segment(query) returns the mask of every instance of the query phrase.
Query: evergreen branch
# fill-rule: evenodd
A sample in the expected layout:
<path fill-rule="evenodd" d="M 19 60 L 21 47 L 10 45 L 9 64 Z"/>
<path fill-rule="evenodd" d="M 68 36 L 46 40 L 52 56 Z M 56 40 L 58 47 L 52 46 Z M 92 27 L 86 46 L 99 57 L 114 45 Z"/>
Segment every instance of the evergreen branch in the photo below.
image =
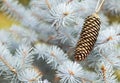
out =
<path fill-rule="evenodd" d="M 15 2 L 12 0 L 2 0 L 1 3 L 2 1 L 2 5 L 1 10 L 5 11 L 5 13 L 9 15 L 9 16 L 14 18 L 17 19 L 23 19 L 23 16 L 21 12 L 24 12 L 25 11 L 23 7 L 20 5 L 18 7 L 18 2 L 17 1 Z M 20 8 L 20 10 L 17 10 L 16 7 Z"/>
<path fill-rule="evenodd" d="M 98 65 L 98 69 L 96 69 L 96 71 L 99 75 L 99 78 L 98 82 L 99 82 L 102 83 L 100 82 L 104 83 L 108 83 L 112 82 L 113 83 L 117 83 L 117 80 L 115 74 L 114 76 L 114 71 L 112 66 L 108 63 L 103 62 Z"/>
<path fill-rule="evenodd" d="M 15 35 L 17 40 L 19 37 L 20 41 L 17 42 L 21 43 L 25 43 L 30 45 L 32 43 L 36 42 L 38 38 L 37 39 L 38 36 L 36 32 L 30 29 L 27 29 L 23 27 L 15 25 L 11 26 L 10 30 L 9 30 L 12 34 L 15 39 Z M 32 35 L 32 36 L 31 37 L 31 35 Z"/>
<path fill-rule="evenodd" d="M 0 9 L 6 13 L 9 17 L 9 18 L 13 18 L 17 20 L 22 24 L 27 27 L 33 28 L 39 24 L 37 20 L 33 17 L 32 18 L 31 11 L 29 10 L 26 11 L 26 10 L 22 5 L 17 2 L 19 1 L 9 0 L 3 0 L 1 1 L 2 5 L 1 3 L 1 8 Z"/>
<path fill-rule="evenodd" d="M 4 58 L 0 56 L 0 59 L 10 70 L 11 71 L 15 74 L 17 74 L 17 73 L 16 69 L 9 64 Z"/>
<path fill-rule="evenodd" d="M 39 68 L 31 67 L 30 68 L 22 69 L 22 70 L 18 72 L 18 79 L 24 82 L 27 82 L 34 83 L 40 79 L 41 79 L 42 75 L 42 73 L 37 69 Z"/>
<path fill-rule="evenodd" d="M 20 45 L 18 49 L 17 49 L 15 53 L 15 57 L 19 59 L 18 62 L 19 60 L 19 66 L 18 64 L 19 69 L 31 67 L 34 60 L 32 59 L 34 58 L 33 53 L 33 48 L 30 47 L 24 44 Z"/>

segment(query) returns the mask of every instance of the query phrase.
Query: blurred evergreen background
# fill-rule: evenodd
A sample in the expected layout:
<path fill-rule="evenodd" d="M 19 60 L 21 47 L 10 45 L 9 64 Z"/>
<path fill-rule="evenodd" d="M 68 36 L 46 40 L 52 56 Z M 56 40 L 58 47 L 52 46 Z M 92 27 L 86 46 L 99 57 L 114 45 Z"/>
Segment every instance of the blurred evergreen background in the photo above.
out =
<path fill-rule="evenodd" d="M 0 11 L 0 29 L 7 29 L 11 26 L 13 25 L 11 24 L 15 24 L 19 25 L 19 22 L 18 22 L 13 19 L 10 19 L 4 14 L 5 13 Z M 120 16 L 113 16 L 108 13 L 110 12 L 106 13 L 106 15 L 109 19 L 109 23 L 111 24 L 117 22 L 115 23 L 120 23 Z M 28 7 L 29 1 L 31 0 L 18 0 L 20 3 L 26 7 Z M 116 71 L 116 73 L 118 76 L 119 79 L 120 77 L 120 71 L 118 71 L 120 70 Z M 0 78 L 0 83 L 7 83 L 7 81 L 5 81 Z M 8 81 L 8 83 L 9 83 L 9 82 Z"/>
<path fill-rule="evenodd" d="M 20 24 L 13 19 L 9 19 L 4 13 L 0 11 L 0 29 L 4 29 L 2 28 L 7 29 L 9 27 L 13 24 Z M 29 3 L 30 0 L 18 0 L 21 4 L 27 7 Z"/>
<path fill-rule="evenodd" d="M 13 19 L 9 19 L 4 13 L 0 11 L 0 29 L 4 29 L 2 28 L 6 29 L 12 25 L 13 24 L 20 24 Z M 108 16 L 110 24 L 114 23 L 115 22 L 120 23 L 120 16 L 111 16 L 109 13 L 109 11 L 106 15 Z M 28 7 L 29 3 L 30 0 L 18 0 L 23 6 Z"/>

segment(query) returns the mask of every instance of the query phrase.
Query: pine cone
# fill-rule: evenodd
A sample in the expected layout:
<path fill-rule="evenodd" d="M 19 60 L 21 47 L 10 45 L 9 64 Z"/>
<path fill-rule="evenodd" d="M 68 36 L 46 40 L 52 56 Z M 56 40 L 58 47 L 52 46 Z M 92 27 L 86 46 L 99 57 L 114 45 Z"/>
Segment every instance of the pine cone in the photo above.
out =
<path fill-rule="evenodd" d="M 100 19 L 97 14 L 93 14 L 93 15 L 87 17 L 83 26 L 82 33 L 81 31 L 80 37 L 77 43 L 75 51 L 75 60 L 79 61 L 83 60 L 89 55 L 93 48 L 98 36 L 100 28 L 100 23 L 101 25 Z"/>

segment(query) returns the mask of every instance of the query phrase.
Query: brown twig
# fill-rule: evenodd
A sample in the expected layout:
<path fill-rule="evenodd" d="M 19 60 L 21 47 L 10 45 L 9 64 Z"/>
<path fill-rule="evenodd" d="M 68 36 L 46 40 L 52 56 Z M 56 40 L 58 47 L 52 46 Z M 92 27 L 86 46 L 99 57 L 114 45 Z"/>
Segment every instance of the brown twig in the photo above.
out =
<path fill-rule="evenodd" d="M 103 64 L 101 68 L 103 75 L 103 79 L 105 83 L 107 83 L 106 80 L 106 69 L 104 65 Z"/>
<path fill-rule="evenodd" d="M 49 9 L 51 9 L 51 5 L 48 0 L 45 0 L 46 3 Z"/>
<path fill-rule="evenodd" d="M 1 55 L 0 58 L 0 59 L 10 70 L 11 71 L 15 74 L 17 74 L 17 70 L 16 72 L 15 68 L 12 67 Z"/>

